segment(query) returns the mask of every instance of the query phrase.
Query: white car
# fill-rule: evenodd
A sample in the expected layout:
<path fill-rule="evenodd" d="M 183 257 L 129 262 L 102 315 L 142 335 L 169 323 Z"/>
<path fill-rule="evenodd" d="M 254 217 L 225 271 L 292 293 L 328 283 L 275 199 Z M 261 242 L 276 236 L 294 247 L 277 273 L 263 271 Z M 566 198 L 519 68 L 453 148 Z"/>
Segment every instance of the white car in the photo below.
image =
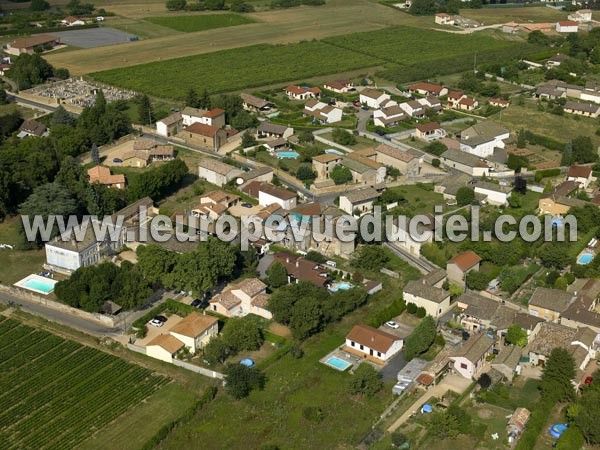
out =
<path fill-rule="evenodd" d="M 385 323 L 386 326 L 391 328 L 394 329 L 398 329 L 399 327 L 399 326 L 396 322 L 392 321 L 389 321 Z"/>
<path fill-rule="evenodd" d="M 96 21 L 101 22 L 99 21 L 103 21 L 105 20 L 103 16 L 98 16 L 96 19 Z"/>
<path fill-rule="evenodd" d="M 155 318 L 156 319 L 152 319 L 149 323 L 154 326 L 158 327 L 162 327 L 164 324 L 164 322 L 159 320 Z"/>

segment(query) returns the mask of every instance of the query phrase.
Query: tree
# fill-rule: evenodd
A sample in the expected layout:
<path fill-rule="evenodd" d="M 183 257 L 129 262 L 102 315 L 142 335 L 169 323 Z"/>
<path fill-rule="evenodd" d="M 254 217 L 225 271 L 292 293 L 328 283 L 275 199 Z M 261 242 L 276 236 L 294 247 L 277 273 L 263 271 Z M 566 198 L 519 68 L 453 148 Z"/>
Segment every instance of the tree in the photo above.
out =
<path fill-rule="evenodd" d="M 298 138 L 301 143 L 308 143 L 310 144 L 314 143 L 315 139 L 314 135 L 311 131 L 307 130 L 303 130 L 298 133 Z"/>
<path fill-rule="evenodd" d="M 475 270 L 471 270 L 473 271 L 468 272 L 466 276 L 466 284 L 468 288 L 474 290 L 481 291 L 486 289 L 488 285 L 488 277 L 485 273 Z"/>
<path fill-rule="evenodd" d="M 513 191 L 508 197 L 507 201 L 510 208 L 516 209 L 521 207 L 522 205 L 522 200 L 520 195 L 515 192 L 517 191 Z"/>
<path fill-rule="evenodd" d="M 234 317 L 229 319 L 223 328 L 221 336 L 225 344 L 228 348 L 233 349 L 236 353 L 243 350 L 258 350 L 263 345 L 264 339 L 261 328 L 250 317 L 246 316 L 247 317 Z"/>
<path fill-rule="evenodd" d="M 288 276 L 287 271 L 284 265 L 277 261 L 270 268 L 268 272 L 268 283 L 271 288 L 278 288 L 288 283 Z"/>
<path fill-rule="evenodd" d="M 487 390 L 491 385 L 492 381 L 488 373 L 484 373 L 478 378 L 477 382 L 481 388 Z"/>
<path fill-rule="evenodd" d="M 306 255 L 305 258 L 309 260 L 320 264 L 324 264 L 327 260 L 327 259 L 324 255 L 319 252 L 314 250 L 310 250 Z"/>
<path fill-rule="evenodd" d="M 505 340 L 510 344 L 515 345 L 521 347 L 525 347 L 528 341 L 527 337 L 527 333 L 520 324 L 517 323 L 510 325 L 505 336 Z"/>
<path fill-rule="evenodd" d="M 193 87 L 190 87 L 186 95 L 186 99 L 185 103 L 187 107 L 197 108 L 199 104 L 199 100 L 198 95 L 196 91 Z"/>
<path fill-rule="evenodd" d="M 523 156 L 514 154 L 515 153 L 510 153 L 508 157 L 507 166 L 511 169 L 517 171 L 515 172 L 520 172 L 521 168 L 526 167 L 528 167 L 529 163 L 527 158 Z"/>
<path fill-rule="evenodd" d="M 245 131 L 243 135 L 242 136 L 241 144 L 243 148 L 246 148 L 256 146 L 258 143 L 254 135 L 254 134 L 249 131 Z"/>
<path fill-rule="evenodd" d="M 255 116 L 244 110 L 241 110 L 231 117 L 230 122 L 231 126 L 237 130 L 242 130 L 254 127 L 258 124 L 258 120 Z"/>
<path fill-rule="evenodd" d="M 356 143 L 356 139 L 354 135 L 348 131 L 341 128 L 334 128 L 332 132 L 332 139 L 337 143 L 341 145 L 352 145 Z"/>
<path fill-rule="evenodd" d="M 15 58 L 7 76 L 15 82 L 19 90 L 28 89 L 44 82 L 54 74 L 54 68 L 38 54 L 31 55 L 24 53 Z"/>
<path fill-rule="evenodd" d="M 232 12 L 245 13 L 250 12 L 254 12 L 254 6 L 245 2 L 242 0 L 233 0 L 230 5 L 230 9 Z"/>
<path fill-rule="evenodd" d="M 565 243 L 553 242 L 547 242 L 540 247 L 538 251 L 538 255 L 544 266 L 552 268 L 561 269 L 565 267 L 569 262 L 570 258 Z"/>
<path fill-rule="evenodd" d="M 394 431 L 391 435 L 391 439 L 393 447 L 401 447 L 406 443 L 408 442 L 408 439 L 402 432 L 398 431 Z"/>
<path fill-rule="evenodd" d="M 471 204 L 474 200 L 475 197 L 473 189 L 465 186 L 457 189 L 456 198 L 458 205 L 463 206 Z"/>
<path fill-rule="evenodd" d="M 94 9 L 94 5 L 89 3 L 83 3 L 79 0 L 70 0 L 66 6 L 70 14 L 75 16 L 82 15 L 88 15 L 93 13 Z"/>
<path fill-rule="evenodd" d="M 574 399 L 575 395 L 574 387 L 571 382 L 575 375 L 575 363 L 572 357 L 566 348 L 557 347 L 552 350 L 543 370 L 540 386 L 543 396 L 559 401 L 569 401 Z"/>
<path fill-rule="evenodd" d="M 222 339 L 218 338 L 213 338 L 204 346 L 203 351 L 203 355 L 206 360 L 211 364 L 222 363 L 226 360 L 229 355 L 229 349 Z"/>
<path fill-rule="evenodd" d="M 446 152 L 448 148 L 447 147 L 444 143 L 437 141 L 433 141 L 425 147 L 425 151 L 432 154 L 437 156 L 441 156 L 444 152 Z"/>
<path fill-rule="evenodd" d="M 383 387 L 383 383 L 381 379 L 381 374 L 369 364 L 360 364 L 354 372 L 349 384 L 349 389 L 351 394 L 355 394 L 363 395 L 367 397 L 370 397 L 374 395 Z"/>
<path fill-rule="evenodd" d="M 587 442 L 593 445 L 598 445 L 600 442 L 600 424 L 598 420 L 600 412 L 600 389 L 598 389 L 598 381 L 594 378 L 589 389 L 585 390 L 579 400 L 575 405 L 578 411 L 573 420 L 574 424 L 580 429 Z M 593 375 L 593 377 L 600 375 L 597 370 Z M 578 447 L 567 447 L 570 448 L 580 448 Z"/>
<path fill-rule="evenodd" d="M 296 173 L 296 177 L 300 180 L 305 181 L 311 181 L 315 179 L 316 177 L 316 173 L 312 171 L 311 167 L 307 165 L 301 165 L 298 169 Z"/>
<path fill-rule="evenodd" d="M 145 125 L 149 125 L 154 123 L 154 119 L 153 108 L 149 97 L 145 94 L 140 96 L 137 100 L 138 104 L 138 120 L 141 124 Z"/>
<path fill-rule="evenodd" d="M 434 412 L 429 414 L 428 429 L 433 436 L 440 439 L 451 438 L 456 437 L 459 433 L 459 425 L 455 416 L 446 412 Z"/>
<path fill-rule="evenodd" d="M 560 437 L 557 443 L 555 448 L 558 450 L 578 450 L 582 448 L 585 443 L 585 439 L 583 434 L 579 427 L 571 425 Z M 599 423 L 597 422 L 597 415 L 593 420 L 595 424 Z M 597 399 L 600 401 L 600 398 Z"/>
<path fill-rule="evenodd" d="M 166 3 L 166 8 L 170 11 L 177 11 L 184 10 L 187 4 L 187 0 L 167 0 Z"/>
<path fill-rule="evenodd" d="M 436 13 L 436 4 L 434 0 L 417 0 L 412 2 L 409 10 L 411 14 L 418 15 L 428 15 Z"/>
<path fill-rule="evenodd" d="M 434 341 L 437 333 L 435 321 L 431 316 L 425 316 L 417 326 L 405 340 L 404 350 L 406 359 L 411 360 L 415 357 L 425 352 L 430 348 Z"/>
<path fill-rule="evenodd" d="M 595 148 L 590 137 L 588 136 L 579 136 L 572 140 L 572 141 L 568 147 L 563 153 L 561 163 L 563 165 L 570 165 L 576 163 L 584 163 L 595 162 L 598 158 Z"/>
<path fill-rule="evenodd" d="M 351 171 L 346 167 L 342 165 L 337 165 L 330 171 L 330 177 L 334 182 L 337 185 L 348 183 L 353 179 Z"/>
<path fill-rule="evenodd" d="M 30 7 L 31 11 L 42 11 L 46 10 L 50 7 L 49 3 L 45 0 L 32 0 L 30 4 Z"/>
<path fill-rule="evenodd" d="M 249 395 L 252 390 L 257 389 L 262 390 L 266 382 L 266 378 L 263 373 L 254 367 L 250 368 L 238 363 L 230 363 L 224 368 L 225 382 L 225 391 L 236 399 L 240 399 Z"/>
<path fill-rule="evenodd" d="M 357 253 L 352 261 L 352 266 L 373 271 L 378 271 L 383 268 L 390 258 L 384 247 L 377 245 L 363 245 Z"/>
<path fill-rule="evenodd" d="M 320 331 L 324 323 L 324 318 L 321 301 L 314 297 L 301 297 L 294 305 L 292 311 L 292 315 L 290 319 L 290 326 L 294 339 L 303 340 Z"/>
<path fill-rule="evenodd" d="M 211 100 L 210 96 L 207 89 L 205 88 L 204 88 L 201 95 L 198 100 L 198 107 L 204 109 L 209 109 L 213 106 Z"/>
<path fill-rule="evenodd" d="M 62 105 L 59 105 L 52 115 L 51 122 L 52 124 L 73 126 L 76 122 L 74 118 L 68 113 Z"/>

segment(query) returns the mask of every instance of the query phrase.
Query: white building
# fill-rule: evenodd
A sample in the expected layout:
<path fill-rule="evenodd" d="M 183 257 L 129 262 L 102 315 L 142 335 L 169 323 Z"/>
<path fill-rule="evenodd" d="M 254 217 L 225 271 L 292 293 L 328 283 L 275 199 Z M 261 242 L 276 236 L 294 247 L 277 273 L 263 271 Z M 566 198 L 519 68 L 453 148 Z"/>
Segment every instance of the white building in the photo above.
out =
<path fill-rule="evenodd" d="M 432 284 L 428 277 L 421 278 L 423 279 L 409 281 L 404 288 L 403 297 L 406 303 L 412 303 L 425 309 L 430 316 L 436 318 L 444 314 L 451 309 L 450 292 L 444 290 L 441 286 L 445 280 L 445 277 L 435 281 L 437 285 Z"/>
<path fill-rule="evenodd" d="M 377 109 L 373 114 L 374 125 L 384 127 L 392 126 L 396 126 L 398 123 L 407 118 L 407 116 L 402 108 L 397 105 L 386 107 L 381 109 Z"/>
<path fill-rule="evenodd" d="M 393 356 L 401 350 L 403 346 L 403 340 L 400 338 L 389 333 L 376 329 L 367 325 L 355 325 L 346 337 L 345 345 L 344 349 L 349 352 L 360 356 L 371 361 L 381 364 L 385 363 Z"/>
<path fill-rule="evenodd" d="M 268 296 L 266 293 L 267 286 L 257 278 L 248 278 L 226 289 L 221 293 L 211 299 L 210 304 L 210 308 L 215 312 L 228 317 L 241 317 L 251 313 L 268 319 L 272 319 L 272 314 L 268 309 Z"/>
<path fill-rule="evenodd" d="M 177 112 L 160 120 L 156 122 L 156 133 L 162 136 L 167 137 L 176 135 L 183 127 L 183 120 L 181 112 Z"/>
<path fill-rule="evenodd" d="M 569 13 L 568 20 L 571 21 L 580 23 L 583 22 L 591 22 L 592 20 L 592 10 L 590 9 L 582 9 L 570 14 Z"/>
<path fill-rule="evenodd" d="M 343 113 L 342 109 L 314 99 L 307 101 L 303 112 L 305 116 L 309 116 L 320 123 L 324 124 L 325 123 L 329 124 L 341 121 Z"/>
<path fill-rule="evenodd" d="M 377 90 L 369 88 L 364 88 L 360 93 L 359 99 L 360 103 L 368 106 L 375 109 L 381 108 L 383 106 L 393 106 L 390 102 L 397 104 L 391 100 L 390 95 L 382 91 Z"/>
<path fill-rule="evenodd" d="M 504 140 L 509 138 L 510 132 L 503 126 L 494 122 L 481 122 L 466 129 L 461 132 L 460 148 L 463 152 L 467 152 L 482 158 L 488 157 L 493 154 L 495 148 L 505 148 Z"/>
<path fill-rule="evenodd" d="M 209 111 L 197 108 L 185 107 L 181 113 L 184 128 L 190 126 L 195 123 L 199 123 L 219 128 L 223 127 L 225 124 L 225 111 L 219 108 L 215 108 Z"/>
<path fill-rule="evenodd" d="M 492 205 L 508 205 L 508 198 L 513 189 L 509 186 L 504 186 L 490 182 L 478 181 L 474 186 L 474 192 L 486 196 L 486 201 Z"/>
<path fill-rule="evenodd" d="M 210 158 L 203 158 L 198 164 L 198 173 L 199 177 L 208 181 L 218 186 L 222 186 L 241 175 L 243 171 L 235 167 L 218 160 Z"/>
<path fill-rule="evenodd" d="M 168 363 L 172 363 L 175 356 L 184 346 L 184 343 L 169 334 L 160 334 L 149 342 L 146 347 L 146 355 L 156 359 L 158 359 Z"/>
<path fill-rule="evenodd" d="M 579 28 L 578 22 L 570 20 L 566 20 L 568 21 L 560 21 L 556 23 L 556 31 L 559 33 L 577 33 L 579 30 L 578 26 Z"/>
<path fill-rule="evenodd" d="M 365 187 L 342 194 L 339 198 L 339 208 L 343 211 L 349 214 L 354 214 L 355 210 L 362 214 L 372 211 L 374 201 L 381 195 L 374 189 L 370 187 Z"/>
<path fill-rule="evenodd" d="M 579 184 L 580 188 L 585 189 L 588 187 L 592 180 L 592 170 L 591 166 L 586 166 L 574 165 L 569 167 L 567 174 L 567 181 L 573 181 Z"/>

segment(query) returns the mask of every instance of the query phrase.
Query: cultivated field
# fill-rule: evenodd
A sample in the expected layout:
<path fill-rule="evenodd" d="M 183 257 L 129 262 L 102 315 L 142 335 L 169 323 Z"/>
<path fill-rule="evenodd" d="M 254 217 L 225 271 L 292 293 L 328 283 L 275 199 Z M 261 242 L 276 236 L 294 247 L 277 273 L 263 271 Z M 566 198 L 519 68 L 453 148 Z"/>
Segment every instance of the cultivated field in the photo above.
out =
<path fill-rule="evenodd" d="M 150 63 L 128 68 L 110 70 L 93 74 L 94 78 L 106 83 L 129 88 L 159 97 L 184 98 L 189 87 L 194 87 L 199 90 L 205 88 L 212 93 L 230 91 L 280 82 L 346 71 L 379 65 L 382 61 L 376 58 L 316 41 L 281 46 L 259 45 L 182 58 L 175 61 Z"/>
<path fill-rule="evenodd" d="M 126 412 L 130 408 L 137 405 L 169 381 L 166 377 L 156 376 L 149 370 L 129 363 L 117 357 L 22 324 L 16 320 L 4 318 L 0 320 L 0 417 L 0 440 L 2 448 L 73 448 Z"/>
<path fill-rule="evenodd" d="M 245 24 L 254 23 L 255 21 L 248 17 L 237 14 L 212 14 L 208 15 L 165 16 L 145 18 L 145 20 L 155 24 L 186 33 L 233 26 Z"/>
<path fill-rule="evenodd" d="M 366 0 L 329 0 L 326 6 L 314 7 L 302 7 L 260 12 L 244 15 L 258 22 L 243 26 L 231 27 L 181 34 L 164 26 L 160 26 L 143 20 L 131 21 L 138 18 L 165 15 L 164 2 L 160 4 L 161 11 L 153 9 L 147 14 L 134 14 L 135 7 L 123 13 L 123 17 L 107 19 L 106 26 L 115 26 L 124 31 L 156 38 L 102 48 L 79 50 L 45 55 L 46 59 L 55 66 L 67 68 L 76 75 L 180 57 L 262 43 L 277 44 L 290 43 L 356 32 L 374 30 L 401 24 L 428 27 L 435 26 L 431 18 L 414 17 L 389 7 Z M 113 8 L 107 1 L 106 8 L 121 13 L 117 7 Z M 299 59 L 294 63 L 301 64 Z"/>
<path fill-rule="evenodd" d="M 465 17 L 478 21 L 486 25 L 495 24 L 499 24 L 513 21 L 518 23 L 535 22 L 555 22 L 559 20 L 566 20 L 568 13 L 545 7 L 516 7 L 512 8 L 492 8 L 470 9 L 461 9 L 460 14 Z"/>
<path fill-rule="evenodd" d="M 507 53 L 507 57 L 528 44 L 498 39 L 485 34 L 455 35 L 430 30 L 426 34 L 413 27 L 398 26 L 382 30 L 346 35 L 323 40 L 276 46 L 259 45 L 147 64 L 110 70 L 92 74 L 99 81 L 158 96 L 182 99 L 190 87 L 201 89 L 205 88 L 212 93 L 231 91 L 366 68 L 392 63 L 390 72 L 394 81 L 409 81 L 397 79 L 397 74 L 421 74 L 418 69 L 422 66 L 426 69 L 423 75 L 465 69 L 464 65 L 470 66 L 477 49 L 488 48 L 486 55 L 493 55 L 497 52 Z M 423 77 L 415 75 L 411 80 Z M 165 83 L 170 80 L 181 82 Z M 188 75 L 182 79 L 181 73 Z"/>

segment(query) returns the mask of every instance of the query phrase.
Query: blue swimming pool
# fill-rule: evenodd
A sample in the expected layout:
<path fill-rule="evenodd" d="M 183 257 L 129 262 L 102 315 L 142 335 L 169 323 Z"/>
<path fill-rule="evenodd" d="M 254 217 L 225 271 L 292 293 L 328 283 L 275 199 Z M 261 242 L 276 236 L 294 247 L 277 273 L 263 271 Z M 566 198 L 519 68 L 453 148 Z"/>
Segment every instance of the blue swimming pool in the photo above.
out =
<path fill-rule="evenodd" d="M 281 158 L 290 159 L 294 159 L 298 157 L 299 155 L 299 153 L 294 151 L 288 151 L 284 152 L 279 152 L 276 154 L 278 158 L 283 159 Z"/>
<path fill-rule="evenodd" d="M 331 292 L 336 292 L 339 290 L 348 290 L 352 287 L 350 283 L 345 282 L 341 282 L 339 283 L 335 283 L 330 289 Z"/>
<path fill-rule="evenodd" d="M 585 254 L 581 254 L 577 259 L 577 264 L 582 265 L 586 265 L 590 263 L 594 258 L 594 255 L 590 253 L 583 253 Z"/>
<path fill-rule="evenodd" d="M 351 366 L 352 366 L 352 363 L 345 361 L 340 358 L 335 356 L 331 356 L 325 361 L 327 365 L 328 365 L 336 369 L 341 371 L 345 371 L 347 369 Z"/>
<path fill-rule="evenodd" d="M 53 292 L 55 285 L 58 281 L 33 274 L 14 284 L 17 286 L 31 291 L 45 295 L 47 295 Z"/>

